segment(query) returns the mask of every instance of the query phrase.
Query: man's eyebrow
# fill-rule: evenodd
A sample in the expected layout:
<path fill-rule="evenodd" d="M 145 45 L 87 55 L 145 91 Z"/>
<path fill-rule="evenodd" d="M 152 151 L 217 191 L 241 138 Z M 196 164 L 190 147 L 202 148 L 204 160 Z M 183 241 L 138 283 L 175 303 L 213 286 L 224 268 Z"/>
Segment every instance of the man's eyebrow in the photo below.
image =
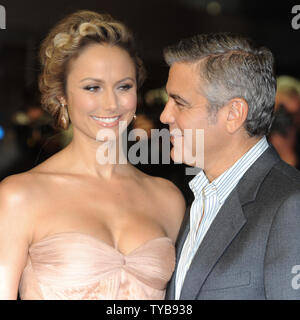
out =
<path fill-rule="evenodd" d="M 179 101 L 184 103 L 185 104 L 189 105 L 189 102 L 184 99 L 178 95 L 176 94 L 169 94 L 169 96 L 173 99 L 178 101 L 179 99 Z"/>

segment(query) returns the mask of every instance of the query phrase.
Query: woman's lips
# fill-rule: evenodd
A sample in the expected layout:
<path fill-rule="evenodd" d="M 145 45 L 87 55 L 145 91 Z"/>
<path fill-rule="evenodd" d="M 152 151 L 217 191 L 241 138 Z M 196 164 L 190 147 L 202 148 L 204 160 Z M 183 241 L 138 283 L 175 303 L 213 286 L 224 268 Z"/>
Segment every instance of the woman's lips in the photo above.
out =
<path fill-rule="evenodd" d="M 99 125 L 105 127 L 112 127 L 117 126 L 120 120 L 121 116 L 109 117 L 103 117 L 91 116 L 92 119 Z"/>

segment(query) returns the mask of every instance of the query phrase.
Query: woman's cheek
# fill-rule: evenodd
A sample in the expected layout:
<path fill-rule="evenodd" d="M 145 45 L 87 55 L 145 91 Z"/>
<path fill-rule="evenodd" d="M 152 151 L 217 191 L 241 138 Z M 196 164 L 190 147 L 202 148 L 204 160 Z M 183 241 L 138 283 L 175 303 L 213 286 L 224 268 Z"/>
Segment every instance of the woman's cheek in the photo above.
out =
<path fill-rule="evenodd" d="M 132 95 L 125 97 L 124 98 L 123 103 L 122 103 L 125 109 L 126 108 L 127 110 L 131 110 L 136 108 L 137 102 L 137 96 L 136 94 L 132 94 Z"/>
<path fill-rule="evenodd" d="M 85 95 L 81 94 L 80 95 L 74 96 L 73 102 L 75 107 L 78 111 L 85 112 L 91 112 L 97 108 L 97 99 L 94 98 L 89 95 Z"/>

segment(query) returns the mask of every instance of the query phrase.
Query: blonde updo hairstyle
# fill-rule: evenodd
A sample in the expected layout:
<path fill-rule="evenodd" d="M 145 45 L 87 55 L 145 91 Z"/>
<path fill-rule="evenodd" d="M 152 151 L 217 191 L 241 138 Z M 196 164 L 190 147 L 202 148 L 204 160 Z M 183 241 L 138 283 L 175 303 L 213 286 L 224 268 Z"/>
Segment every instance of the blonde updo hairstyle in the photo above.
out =
<path fill-rule="evenodd" d="M 131 33 L 123 24 L 113 19 L 111 16 L 90 11 L 80 11 L 67 16 L 54 27 L 43 42 L 40 51 L 40 61 L 42 66 L 42 70 L 39 81 L 39 86 L 41 93 L 42 107 L 54 117 L 56 127 L 67 129 L 70 122 L 67 106 L 61 105 L 59 98 L 66 96 L 66 81 L 69 70 L 70 62 L 78 57 L 87 46 L 94 44 L 108 44 L 119 47 L 127 51 L 133 60 L 136 70 L 136 79 L 138 88 L 141 86 L 145 78 L 145 70 L 141 60 L 136 53 L 134 41 Z"/>

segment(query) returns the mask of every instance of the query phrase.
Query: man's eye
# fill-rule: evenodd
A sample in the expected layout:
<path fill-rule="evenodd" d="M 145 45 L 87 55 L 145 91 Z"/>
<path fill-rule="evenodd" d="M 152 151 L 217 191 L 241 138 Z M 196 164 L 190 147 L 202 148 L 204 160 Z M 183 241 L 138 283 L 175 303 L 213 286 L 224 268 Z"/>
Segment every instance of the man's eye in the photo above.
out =
<path fill-rule="evenodd" d="M 181 107 L 185 106 L 181 103 L 175 100 L 175 104 Z"/>
<path fill-rule="evenodd" d="M 100 89 L 100 87 L 98 86 L 87 86 L 83 88 L 86 90 L 92 92 L 94 92 Z"/>

